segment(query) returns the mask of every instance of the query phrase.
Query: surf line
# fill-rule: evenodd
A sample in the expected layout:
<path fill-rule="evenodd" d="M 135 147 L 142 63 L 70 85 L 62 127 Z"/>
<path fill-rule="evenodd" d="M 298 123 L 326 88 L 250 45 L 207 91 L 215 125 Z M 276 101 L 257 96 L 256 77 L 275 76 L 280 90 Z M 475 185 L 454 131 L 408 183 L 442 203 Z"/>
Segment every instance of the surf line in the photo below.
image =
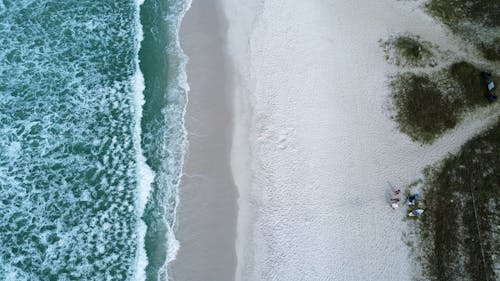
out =
<path fill-rule="evenodd" d="M 134 44 L 135 54 L 134 65 L 135 63 L 135 71 L 131 82 L 133 93 L 133 104 L 131 109 L 134 117 L 133 132 L 133 144 L 135 153 L 137 184 L 136 212 L 137 218 L 137 247 L 135 261 L 134 280 L 139 281 L 146 281 L 146 269 L 148 261 L 145 249 L 145 237 L 147 229 L 147 225 L 142 219 L 144 212 L 155 176 L 154 172 L 148 165 L 141 146 L 141 139 L 142 133 L 141 124 L 143 113 L 143 107 L 145 100 L 143 92 L 145 88 L 144 76 L 140 69 L 139 53 L 143 39 L 143 27 L 140 21 L 140 9 L 145 0 L 135 0 L 135 10 L 134 17 L 136 32 L 136 36 Z"/>

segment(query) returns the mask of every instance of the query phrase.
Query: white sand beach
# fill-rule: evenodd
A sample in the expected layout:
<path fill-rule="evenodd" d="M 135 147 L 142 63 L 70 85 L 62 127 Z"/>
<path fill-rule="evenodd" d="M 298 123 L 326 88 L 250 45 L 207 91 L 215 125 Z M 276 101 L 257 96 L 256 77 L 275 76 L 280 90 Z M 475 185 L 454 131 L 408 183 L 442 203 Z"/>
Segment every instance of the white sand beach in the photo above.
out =
<path fill-rule="evenodd" d="M 403 208 L 392 210 L 388 203 L 391 186 L 403 187 L 418 179 L 423 168 L 441 159 L 489 124 L 488 113 L 466 119 L 462 124 L 430 146 L 421 146 L 399 132 L 395 123 L 390 119 L 387 77 L 397 69 L 385 61 L 379 41 L 396 32 L 411 32 L 452 51 L 461 52 L 459 46 L 446 31 L 416 7 L 415 2 L 388 0 L 284 0 L 262 1 L 230 0 L 194 0 L 192 10 L 186 17 L 185 24 L 202 30 L 186 27 L 183 42 L 190 61 L 188 68 L 190 91 L 187 119 L 190 143 L 186 175 L 183 180 L 177 236 L 181 243 L 179 255 L 173 264 L 174 280 L 354 280 L 412 280 L 414 269 L 409 250 L 402 238 L 405 228 Z M 236 192 L 232 187 L 234 178 L 239 196 L 235 207 Z M 223 51 L 229 56 L 232 69 L 225 67 L 227 59 Z M 231 123 L 227 118 L 234 118 L 234 129 Z M 213 7 L 224 7 L 213 13 Z M 230 160 L 231 167 L 223 165 Z M 226 137 L 230 131 L 232 139 Z"/>

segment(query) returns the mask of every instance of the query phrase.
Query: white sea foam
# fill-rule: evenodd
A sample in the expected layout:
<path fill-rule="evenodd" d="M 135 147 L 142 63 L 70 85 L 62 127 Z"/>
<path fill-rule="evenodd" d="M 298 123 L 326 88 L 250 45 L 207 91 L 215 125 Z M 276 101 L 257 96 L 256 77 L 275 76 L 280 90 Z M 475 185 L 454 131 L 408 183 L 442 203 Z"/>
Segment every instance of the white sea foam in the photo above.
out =
<path fill-rule="evenodd" d="M 180 244 L 175 238 L 174 229 L 176 214 L 176 208 L 178 204 L 178 189 L 184 161 L 184 156 L 187 144 L 186 139 L 187 132 L 183 122 L 186 110 L 187 94 L 189 88 L 185 69 L 188 59 L 181 48 L 178 35 L 183 17 L 191 5 L 191 0 L 174 2 L 172 8 L 166 20 L 173 36 L 173 41 L 169 43 L 168 53 L 171 70 L 175 75 L 168 82 L 168 88 L 169 96 L 178 99 L 167 106 L 161 113 L 165 116 L 166 132 L 172 133 L 172 129 L 177 130 L 177 128 L 167 128 L 173 124 L 180 124 L 180 136 L 169 135 L 164 137 L 174 139 L 178 137 L 183 141 L 180 145 L 181 152 L 176 159 L 175 155 L 179 148 L 174 142 L 174 147 L 164 147 L 173 159 L 165 159 L 162 170 L 166 169 L 165 174 L 158 172 L 158 184 L 167 184 L 166 189 L 167 195 L 166 200 L 174 198 L 173 214 L 167 214 L 165 224 L 167 228 L 166 237 L 167 249 L 165 264 L 159 269 L 158 276 L 168 276 L 167 270 L 169 262 L 175 259 Z M 136 45 L 136 72 L 133 77 L 134 103 L 134 147 L 136 151 L 137 175 L 138 179 L 137 202 L 136 208 L 138 217 L 142 217 L 151 189 L 151 185 L 155 178 L 155 172 L 146 164 L 141 145 L 141 129 L 142 107 L 145 103 L 143 92 L 145 88 L 143 75 L 139 67 L 139 58 L 138 54 L 143 37 L 143 28 L 140 22 L 140 8 L 144 1 L 137 0 L 136 21 Z M 148 260 L 145 250 L 145 237 L 147 230 L 147 225 L 139 218 L 137 228 L 137 250 L 135 266 L 135 280 L 145 280 L 145 270 L 148 264 Z M 166 178 L 167 176 L 178 179 Z"/>
<path fill-rule="evenodd" d="M 180 46 L 179 34 L 182 21 L 187 11 L 190 9 L 192 1 L 190 0 L 185 0 L 178 14 L 176 13 L 171 15 L 167 20 L 171 23 L 174 28 L 175 36 L 174 44 L 169 49 L 169 54 L 177 55 L 179 60 L 175 73 L 177 73 L 176 80 L 177 83 L 173 84 L 169 90 L 180 90 L 186 94 L 186 98 L 181 115 L 181 126 L 183 143 L 181 144 L 182 148 L 181 158 L 179 162 L 180 166 L 178 177 L 180 178 L 183 172 L 183 167 L 185 152 L 188 144 L 187 141 L 187 131 L 184 123 L 188 99 L 189 85 L 187 79 L 186 66 L 189 59 Z M 178 190 L 180 180 L 174 185 L 175 199 L 175 206 L 173 210 L 173 220 L 171 224 L 166 223 L 168 227 L 167 234 L 168 247 L 167 252 L 166 262 L 161 271 L 166 274 L 168 264 L 175 259 L 180 245 L 178 240 L 176 239 L 173 227 L 176 223 L 177 214 L 176 214 L 179 198 L 177 190 Z"/>
<path fill-rule="evenodd" d="M 133 142 L 136 155 L 137 189 L 137 202 L 136 204 L 138 220 L 137 231 L 137 247 L 135 275 L 135 280 L 141 281 L 146 280 L 145 270 L 148 263 L 145 247 L 145 238 L 147 227 L 142 218 L 144 211 L 155 175 L 152 169 L 147 165 L 146 160 L 141 147 L 141 136 L 142 132 L 141 128 L 142 112 L 142 108 L 145 102 L 143 92 L 145 88 L 144 78 L 139 65 L 139 55 L 140 45 L 143 39 L 143 34 L 142 25 L 140 22 L 140 7 L 144 2 L 144 0 L 136 0 L 136 11 L 135 15 L 136 27 L 136 50 L 135 67 L 136 71 L 133 77 L 132 83 L 133 91 L 133 107 L 134 119 Z"/>
<path fill-rule="evenodd" d="M 134 158 L 136 150 L 141 157 L 142 151 L 133 149 L 141 142 L 132 142 L 131 126 L 140 123 L 140 118 L 131 120 L 131 116 L 141 116 L 134 106 L 142 107 L 143 100 L 136 96 L 122 96 L 134 90 L 140 95 L 145 86 L 141 74 L 131 75 L 125 61 L 133 63 L 131 38 L 127 37 L 134 22 L 128 13 L 129 8 L 118 3 L 94 4 L 99 8 L 110 9 L 101 13 L 85 15 L 82 20 L 65 20 L 61 27 L 50 21 L 58 17 L 42 13 L 55 1 L 41 4 L 31 1 L 9 6 L 8 18 L 2 18 L 0 33 L 9 34 L 12 30 L 5 27 L 21 18 L 21 14 L 31 18 L 39 17 L 36 22 L 25 21 L 22 32 L 16 30 L 16 40 L 7 40 L 15 36 L 6 36 L 5 48 L 0 53 L 0 76 L 7 86 L 0 93 L 0 119 L 4 120 L 0 127 L 0 189 L 10 203 L 0 209 L 2 218 L 0 235 L 2 256 L 6 259 L 0 262 L 0 280 L 48 280 L 53 275 L 65 280 L 71 277 L 86 280 L 108 280 L 119 275 L 122 279 L 133 274 L 137 243 L 142 245 L 145 231 L 142 221 L 135 225 L 136 217 L 143 212 L 148 193 L 146 189 L 153 176 L 145 166 L 145 157 Z M 64 19 L 69 15 L 81 15 L 87 7 L 85 3 L 78 7 L 78 1 L 63 4 L 58 16 Z M 115 65 L 104 58 L 110 53 L 126 59 Z M 141 179 L 136 197 L 135 189 L 128 188 L 136 183 L 137 173 Z M 95 32 L 87 33 L 86 20 L 92 21 Z M 105 43 L 106 48 L 97 51 L 91 42 Z M 86 69 L 109 69 L 112 74 L 98 71 L 80 71 Z M 142 259 L 138 267 L 144 268 L 148 260 Z M 23 232 L 28 239 L 22 239 L 18 231 Z M 23 5 L 28 7 L 19 14 Z M 131 115 L 130 108 L 137 114 Z"/>

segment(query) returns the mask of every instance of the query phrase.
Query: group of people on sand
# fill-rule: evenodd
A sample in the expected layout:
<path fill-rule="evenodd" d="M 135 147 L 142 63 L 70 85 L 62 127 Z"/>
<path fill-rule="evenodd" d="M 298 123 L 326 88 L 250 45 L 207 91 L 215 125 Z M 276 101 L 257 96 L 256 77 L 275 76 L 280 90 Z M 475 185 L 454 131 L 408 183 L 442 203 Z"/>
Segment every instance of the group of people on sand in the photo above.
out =
<path fill-rule="evenodd" d="M 395 189 L 397 190 L 394 190 L 390 200 L 391 204 L 392 209 L 397 209 L 399 206 L 401 200 L 400 198 L 401 190 L 399 189 Z M 405 202 L 410 206 L 412 206 L 416 205 L 416 200 L 420 198 L 420 195 L 417 193 L 413 193 L 415 194 L 411 194 L 407 197 Z M 415 209 L 409 213 L 409 216 L 416 216 L 420 215 L 425 211 L 422 209 Z"/>
<path fill-rule="evenodd" d="M 397 209 L 399 207 L 400 197 L 399 197 L 401 192 L 400 189 L 398 189 L 393 192 L 394 193 L 391 199 L 390 198 L 391 203 L 391 207 L 394 209 Z"/>

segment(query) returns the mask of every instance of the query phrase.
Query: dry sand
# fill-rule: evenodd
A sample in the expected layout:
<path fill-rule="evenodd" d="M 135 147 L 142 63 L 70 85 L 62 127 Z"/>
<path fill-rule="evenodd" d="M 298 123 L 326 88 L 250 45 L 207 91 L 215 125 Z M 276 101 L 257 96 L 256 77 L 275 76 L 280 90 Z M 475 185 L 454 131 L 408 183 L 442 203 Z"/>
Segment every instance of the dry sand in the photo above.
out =
<path fill-rule="evenodd" d="M 183 21 L 180 37 L 182 46 L 189 59 L 187 67 L 188 82 L 190 86 L 189 99 L 186 116 L 186 124 L 189 142 L 183 178 L 181 183 L 176 235 L 181 245 L 175 261 L 170 264 L 169 274 L 173 281 L 220 281 L 233 280 L 236 263 L 235 240 L 237 207 L 236 206 L 237 191 L 232 178 L 229 162 L 230 147 L 232 132 L 232 98 L 228 91 L 227 73 L 229 68 L 224 55 L 224 37 L 225 23 L 218 10 L 217 0 L 200 0 L 193 2 Z"/>
<path fill-rule="evenodd" d="M 456 150 L 468 139 L 488 125 L 487 112 L 469 119 L 431 146 L 421 146 L 399 132 L 388 111 L 387 75 L 397 70 L 386 62 L 378 41 L 395 32 L 412 32 L 455 52 L 462 52 L 454 38 L 410 2 L 390 0 L 283 0 L 265 1 L 223 0 L 229 24 L 228 37 L 228 51 L 235 65 L 235 130 L 232 153 L 232 168 L 240 196 L 238 202 L 237 252 L 238 260 L 236 275 L 237 281 L 272 280 L 412 280 L 414 269 L 409 250 L 402 238 L 405 227 L 403 209 L 392 210 L 388 203 L 392 185 L 403 187 L 419 177 L 422 169 Z"/>

